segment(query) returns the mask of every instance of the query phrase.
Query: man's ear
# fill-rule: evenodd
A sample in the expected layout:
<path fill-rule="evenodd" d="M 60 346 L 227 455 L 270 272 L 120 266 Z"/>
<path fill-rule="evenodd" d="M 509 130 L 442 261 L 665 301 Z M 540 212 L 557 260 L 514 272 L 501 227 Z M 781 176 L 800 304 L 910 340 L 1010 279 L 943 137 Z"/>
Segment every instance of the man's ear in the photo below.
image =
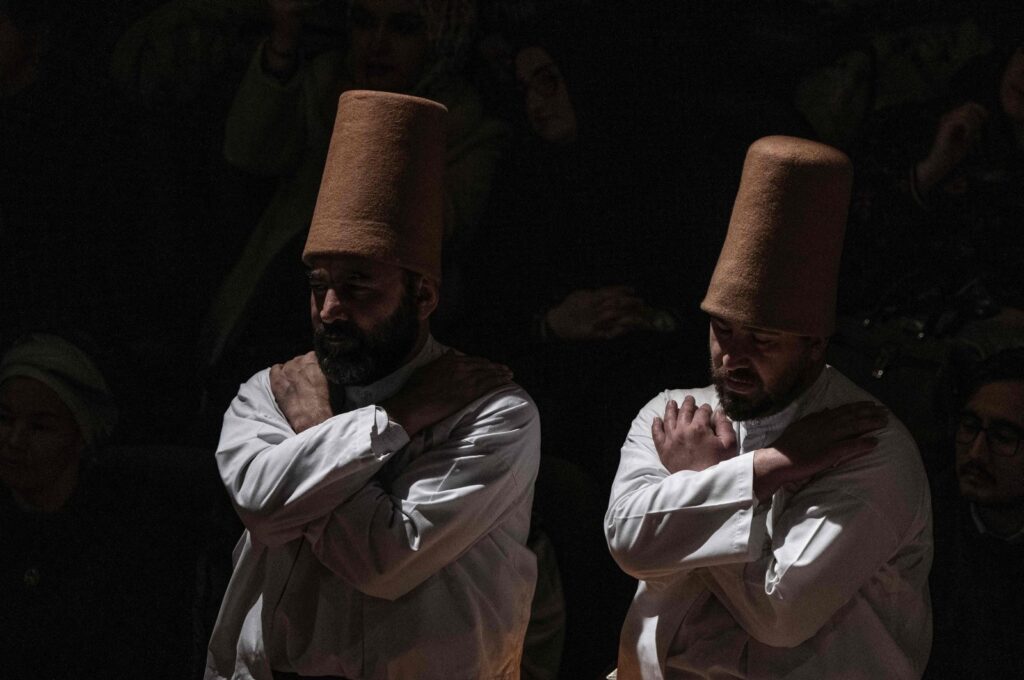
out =
<path fill-rule="evenodd" d="M 417 311 L 417 316 L 420 321 L 425 321 L 431 315 L 438 305 L 439 299 L 439 283 L 432 278 L 424 276 L 419 276 L 417 281 L 415 294 L 414 298 Z"/>

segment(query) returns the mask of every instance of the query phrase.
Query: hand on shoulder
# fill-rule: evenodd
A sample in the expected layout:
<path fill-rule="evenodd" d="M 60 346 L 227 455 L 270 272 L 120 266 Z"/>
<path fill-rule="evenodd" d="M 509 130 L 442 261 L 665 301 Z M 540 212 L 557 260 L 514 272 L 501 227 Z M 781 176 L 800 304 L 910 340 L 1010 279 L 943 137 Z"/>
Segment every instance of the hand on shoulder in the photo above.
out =
<path fill-rule="evenodd" d="M 470 403 L 492 391 L 512 381 L 512 373 L 509 368 L 480 357 L 468 356 L 449 350 L 437 359 L 417 369 L 399 391 L 381 404 L 391 418 L 403 426 L 410 437 L 427 427 L 455 413 Z"/>
<path fill-rule="evenodd" d="M 867 434 L 885 426 L 888 421 L 888 409 L 869 401 L 861 401 L 824 409 L 794 421 L 772 445 L 754 452 L 754 493 L 760 501 L 766 500 L 779 488 L 785 485 L 802 483 L 826 469 L 837 466 L 851 459 L 872 452 L 878 444 L 878 439 Z"/>
<path fill-rule="evenodd" d="M 319 365 L 315 352 L 310 352 L 294 358 L 285 363 L 272 366 L 270 370 L 270 386 L 276 402 L 292 428 L 296 433 L 300 433 L 329 419 L 333 414 L 330 404 L 328 382 Z"/>
<path fill-rule="evenodd" d="M 652 435 L 658 455 L 666 469 L 671 473 L 683 470 L 701 471 L 738 454 L 738 445 L 732 423 L 721 409 L 713 410 L 709 404 L 703 404 L 698 408 L 693 396 L 686 396 L 680 406 L 672 399 L 668 400 L 663 418 L 655 417 L 652 422 Z"/>

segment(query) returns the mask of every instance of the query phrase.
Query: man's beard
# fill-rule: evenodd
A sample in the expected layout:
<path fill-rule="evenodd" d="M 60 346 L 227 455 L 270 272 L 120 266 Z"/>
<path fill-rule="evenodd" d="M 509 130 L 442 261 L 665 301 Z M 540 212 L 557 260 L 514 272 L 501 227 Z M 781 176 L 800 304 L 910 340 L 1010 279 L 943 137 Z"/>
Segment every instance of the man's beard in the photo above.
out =
<path fill-rule="evenodd" d="M 759 375 L 751 369 L 738 369 L 730 372 L 711 365 L 711 378 L 721 405 L 726 415 L 734 421 L 744 421 L 768 416 L 780 412 L 795 400 L 807 387 L 804 378 L 807 374 L 809 357 L 801 357 L 799 363 L 793 366 L 791 371 L 783 376 L 781 383 L 770 391 L 766 389 Z M 740 395 L 728 392 L 726 385 L 726 376 L 739 380 L 754 383 L 758 389 L 751 395 Z"/>
<path fill-rule="evenodd" d="M 367 385 L 379 380 L 397 369 L 412 350 L 418 337 L 419 324 L 412 294 L 407 290 L 397 309 L 367 333 L 350 321 L 337 322 L 314 329 L 314 346 L 320 368 L 330 382 L 340 386 Z"/>

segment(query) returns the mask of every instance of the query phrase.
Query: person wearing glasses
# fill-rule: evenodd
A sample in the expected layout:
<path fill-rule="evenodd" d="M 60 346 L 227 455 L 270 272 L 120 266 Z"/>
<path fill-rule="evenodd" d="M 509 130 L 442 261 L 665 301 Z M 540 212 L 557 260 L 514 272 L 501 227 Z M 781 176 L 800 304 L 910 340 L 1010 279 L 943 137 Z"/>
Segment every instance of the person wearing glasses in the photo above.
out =
<path fill-rule="evenodd" d="M 931 583 L 934 608 L 934 645 L 927 678 L 967 678 L 1024 677 L 1024 617 L 1024 484 L 1024 348 L 1002 350 L 982 362 L 966 377 L 953 437 L 955 481 L 949 476 L 948 491 L 935 493 L 935 556 Z"/>

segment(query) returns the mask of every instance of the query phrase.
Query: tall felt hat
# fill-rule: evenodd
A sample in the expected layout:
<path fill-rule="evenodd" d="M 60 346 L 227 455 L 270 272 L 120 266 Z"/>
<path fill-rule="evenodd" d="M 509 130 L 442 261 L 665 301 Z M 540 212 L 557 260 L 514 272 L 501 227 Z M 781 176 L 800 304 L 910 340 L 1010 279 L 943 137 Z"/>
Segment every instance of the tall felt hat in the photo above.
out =
<path fill-rule="evenodd" d="M 837 282 L 852 182 L 852 166 L 847 156 L 837 149 L 809 140 L 783 136 L 772 136 L 757 140 L 748 150 L 725 241 L 701 309 L 710 314 L 750 326 L 810 336 L 828 336 L 834 331 Z"/>
<path fill-rule="evenodd" d="M 399 266 L 440 280 L 444 205 L 443 181 L 446 141 L 446 108 L 439 103 L 418 97 L 376 91 L 352 90 L 341 95 L 320 188 L 303 254 L 303 261 L 308 265 L 313 257 L 346 254 L 358 255 Z"/>

